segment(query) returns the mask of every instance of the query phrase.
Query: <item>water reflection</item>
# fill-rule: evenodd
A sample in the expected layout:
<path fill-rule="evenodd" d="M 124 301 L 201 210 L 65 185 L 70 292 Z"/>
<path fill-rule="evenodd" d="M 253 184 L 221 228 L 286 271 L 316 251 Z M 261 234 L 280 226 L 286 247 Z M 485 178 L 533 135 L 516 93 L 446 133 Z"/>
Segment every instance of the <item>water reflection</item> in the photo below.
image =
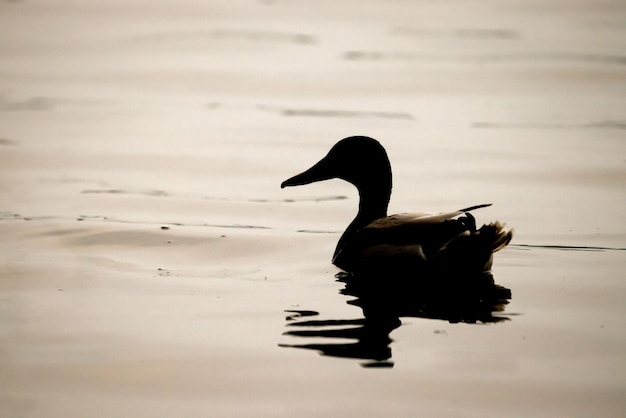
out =
<path fill-rule="evenodd" d="M 445 320 L 451 323 L 495 323 L 508 320 L 508 317 L 499 315 L 511 298 L 511 290 L 494 283 L 492 275 L 488 273 L 451 285 L 443 280 L 434 280 L 429 283 L 401 280 L 395 282 L 386 280 L 383 286 L 380 279 L 344 273 L 336 275 L 338 281 L 344 284 L 341 294 L 356 297 L 346 303 L 362 308 L 364 318 L 352 319 L 317 320 L 310 318 L 319 315 L 314 311 L 288 311 L 287 322 L 288 331 L 283 334 L 288 336 L 314 339 L 318 342 L 280 345 L 286 347 L 315 350 L 328 356 L 366 360 L 363 367 L 393 367 L 390 333 L 401 325 L 400 317 L 412 317 Z"/>

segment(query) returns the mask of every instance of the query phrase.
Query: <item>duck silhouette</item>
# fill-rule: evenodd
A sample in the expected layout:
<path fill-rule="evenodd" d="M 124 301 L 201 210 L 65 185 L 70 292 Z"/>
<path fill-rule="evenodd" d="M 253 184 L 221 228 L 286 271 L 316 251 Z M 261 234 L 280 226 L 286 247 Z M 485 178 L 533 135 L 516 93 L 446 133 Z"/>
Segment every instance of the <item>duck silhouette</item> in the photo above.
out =
<path fill-rule="evenodd" d="M 339 240 L 332 259 L 333 264 L 348 273 L 371 276 L 379 276 L 384 273 L 386 277 L 421 279 L 435 285 L 482 282 L 487 285 L 494 285 L 490 272 L 494 252 L 503 248 L 511 241 L 513 233 L 497 220 L 477 228 L 474 216 L 469 212 L 492 204 L 482 204 L 441 214 L 409 213 L 388 215 L 387 211 L 392 188 L 392 175 L 390 163 L 385 149 L 377 140 L 364 136 L 351 136 L 336 143 L 324 158 L 307 170 L 284 181 L 280 187 L 297 186 L 335 178 L 347 181 L 357 188 L 360 198 L 358 212 Z"/>

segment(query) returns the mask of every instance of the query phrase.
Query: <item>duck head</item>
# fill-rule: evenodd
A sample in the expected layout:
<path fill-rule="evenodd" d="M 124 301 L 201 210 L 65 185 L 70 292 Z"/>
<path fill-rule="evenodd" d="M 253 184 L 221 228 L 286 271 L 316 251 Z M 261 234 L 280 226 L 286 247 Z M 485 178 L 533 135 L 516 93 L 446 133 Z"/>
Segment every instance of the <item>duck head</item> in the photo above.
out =
<path fill-rule="evenodd" d="M 391 194 L 391 166 L 384 148 L 379 142 L 374 139 L 364 136 L 352 136 L 343 139 L 335 144 L 324 158 L 307 170 L 284 181 L 279 187 L 298 186 L 324 180 L 336 178 L 344 180 L 353 184 L 359 192 L 359 211 L 356 217 L 348 227 L 339 240 L 335 253 L 336 257 L 344 245 L 357 231 L 376 219 L 387 216 L 387 208 Z"/>
<path fill-rule="evenodd" d="M 360 198 L 358 214 L 340 239 L 335 252 L 335 256 L 351 235 L 374 220 L 386 216 L 392 185 L 392 176 L 389 159 L 386 152 L 380 143 L 372 138 L 361 136 L 354 136 L 343 139 L 333 146 L 329 152 L 324 158 L 307 170 L 286 180 L 281 184 L 281 188 L 308 184 L 319 181 L 337 178 L 350 182 L 358 189 Z"/>
<path fill-rule="evenodd" d="M 281 184 L 281 188 L 302 185 L 335 178 L 341 179 L 349 182 L 357 188 L 362 199 L 371 200 L 365 203 L 373 204 L 378 201 L 376 206 L 380 206 L 380 202 L 384 201 L 384 209 L 385 213 L 390 196 L 392 184 L 392 177 L 390 165 L 386 151 L 379 142 L 371 138 L 363 136 L 353 136 L 343 139 L 335 144 L 324 158 L 307 170 L 286 180 Z"/>

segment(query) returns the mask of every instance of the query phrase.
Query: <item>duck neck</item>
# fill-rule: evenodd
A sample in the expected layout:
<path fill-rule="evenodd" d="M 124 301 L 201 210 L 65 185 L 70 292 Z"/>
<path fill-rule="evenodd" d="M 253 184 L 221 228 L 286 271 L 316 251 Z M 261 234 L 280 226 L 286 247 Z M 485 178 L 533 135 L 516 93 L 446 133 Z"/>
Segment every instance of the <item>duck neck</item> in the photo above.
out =
<path fill-rule="evenodd" d="M 374 220 L 387 216 L 387 212 L 391 189 L 390 183 L 388 186 L 374 189 L 370 188 L 366 189 L 358 188 L 360 197 L 359 206 L 359 210 L 355 218 L 344 232 L 339 241 L 335 250 L 335 256 L 352 236 L 358 231 L 366 226 Z"/>
<path fill-rule="evenodd" d="M 390 195 L 390 190 L 383 190 L 375 191 L 370 189 L 366 191 L 362 190 L 359 190 L 360 199 L 359 204 L 359 210 L 357 215 L 353 222 L 357 224 L 358 229 L 364 227 L 368 224 L 377 219 L 387 216 L 387 212 Z"/>

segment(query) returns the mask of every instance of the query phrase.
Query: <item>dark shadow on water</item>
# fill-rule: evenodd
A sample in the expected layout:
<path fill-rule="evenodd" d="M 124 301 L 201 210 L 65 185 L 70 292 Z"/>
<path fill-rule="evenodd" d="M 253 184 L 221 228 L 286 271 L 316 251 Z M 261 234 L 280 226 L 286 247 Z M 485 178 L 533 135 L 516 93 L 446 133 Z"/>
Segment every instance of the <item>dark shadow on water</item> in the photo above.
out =
<path fill-rule="evenodd" d="M 326 356 L 366 360 L 362 367 L 393 367 L 390 333 L 401 325 L 401 317 L 422 318 L 447 321 L 451 323 L 495 323 L 510 320 L 501 314 L 511 298 L 511 290 L 494 283 L 492 275 L 488 273 L 454 285 L 444 280 L 434 280 L 429 283 L 403 280 L 391 281 L 344 273 L 336 275 L 338 281 L 344 284 L 341 294 L 356 297 L 346 303 L 362 308 L 364 318 L 356 319 L 342 319 L 318 320 L 310 318 L 318 315 L 317 311 L 287 311 L 287 327 L 291 329 L 283 334 L 292 337 L 307 338 L 316 342 L 295 344 L 281 344 L 280 347 L 287 347 L 314 350 Z M 318 342 L 325 339 L 330 341 Z"/>

